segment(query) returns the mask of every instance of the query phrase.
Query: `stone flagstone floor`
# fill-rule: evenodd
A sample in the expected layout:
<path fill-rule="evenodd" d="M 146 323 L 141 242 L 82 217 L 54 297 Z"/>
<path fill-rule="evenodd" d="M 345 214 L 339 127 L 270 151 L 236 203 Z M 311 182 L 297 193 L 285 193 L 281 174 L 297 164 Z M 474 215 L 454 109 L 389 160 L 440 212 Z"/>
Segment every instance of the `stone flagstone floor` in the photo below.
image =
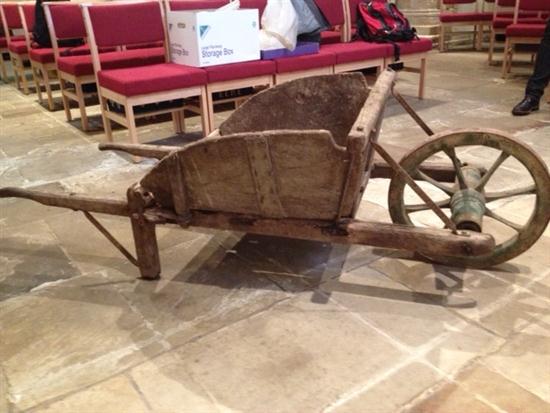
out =
<path fill-rule="evenodd" d="M 157 283 L 136 280 L 137 271 L 77 212 L 44 207 L 26 200 L 2 199 L 0 207 L 0 412 L 102 413 L 311 412 L 338 413 L 414 412 L 419 413 L 550 413 L 550 236 L 549 229 L 531 250 L 508 263 L 486 270 L 466 270 L 410 260 L 406 254 L 359 246 L 344 246 L 216 231 L 158 228 L 164 276 Z M 153 166 L 152 160 L 135 165 L 116 153 L 99 152 L 96 147 L 104 139 L 100 130 L 86 135 L 79 128 L 78 120 L 66 124 L 62 110 L 47 112 L 30 96 L 25 96 L 6 84 L 0 86 L 0 186 L 43 186 L 48 189 L 123 198 L 126 188 Z M 526 76 L 518 75 L 504 83 L 497 67 L 488 67 L 482 54 L 459 52 L 433 56 L 429 64 L 427 100 L 416 101 L 414 76 L 402 73 L 398 88 L 436 131 L 464 127 L 498 128 L 528 143 L 547 163 L 550 159 L 550 105 L 542 104 L 540 112 L 524 118 L 511 117 L 510 108 L 521 98 Z M 389 102 L 380 142 L 409 149 L 426 138 L 394 101 Z M 386 205 L 387 181 L 371 181 L 359 212 L 359 217 L 389 221 Z M 101 216 L 101 221 L 128 247 L 132 246 L 129 222 L 123 219 Z M 171 134 L 170 122 L 140 126 L 141 141 L 158 140 Z M 522 217 L 523 206 L 511 204 L 512 213 Z M 192 118 L 187 132 L 197 132 L 199 123 Z M 169 142 L 184 143 L 192 137 L 172 137 Z M 119 130 L 115 140 L 125 141 L 125 131 Z"/>

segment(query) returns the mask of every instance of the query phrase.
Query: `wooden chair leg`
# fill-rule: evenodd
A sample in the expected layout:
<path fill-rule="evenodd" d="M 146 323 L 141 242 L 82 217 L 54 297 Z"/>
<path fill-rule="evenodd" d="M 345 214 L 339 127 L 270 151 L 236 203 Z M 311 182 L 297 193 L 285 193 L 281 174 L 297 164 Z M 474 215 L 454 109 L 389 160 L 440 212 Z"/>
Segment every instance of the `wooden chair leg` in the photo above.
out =
<path fill-rule="evenodd" d="M 491 30 L 489 43 L 488 60 L 488 64 L 491 65 L 493 64 L 494 49 L 495 43 L 495 38 L 496 34 L 492 31 Z"/>
<path fill-rule="evenodd" d="M 24 63 L 23 59 L 19 58 L 17 59 L 18 63 L 19 72 L 21 79 L 22 89 L 24 94 L 27 95 L 29 94 L 29 88 L 25 70 Z"/>
<path fill-rule="evenodd" d="M 171 112 L 174 129 L 175 134 L 179 134 L 183 132 L 181 122 L 181 118 L 178 110 L 173 112 Z"/>
<path fill-rule="evenodd" d="M 108 110 L 108 100 L 100 94 L 99 93 L 100 107 L 102 115 L 103 126 L 107 140 L 110 142 L 114 141 L 113 140 L 111 124 L 111 120 L 110 119 L 107 115 Z"/>
<path fill-rule="evenodd" d="M 127 126 L 131 143 L 135 144 L 139 143 L 135 116 L 133 106 L 130 104 L 126 104 L 125 107 Z"/>
<path fill-rule="evenodd" d="M 418 96 L 420 100 L 423 100 L 425 95 L 425 84 L 426 74 L 427 64 L 427 60 L 426 58 L 422 58 L 420 64 L 420 70 L 419 89 Z"/>
<path fill-rule="evenodd" d="M 8 82 L 7 73 L 7 67 L 6 62 L 5 62 L 3 57 L 3 53 L 0 53 L 0 70 L 1 76 L 3 81 L 7 83 Z"/>
<path fill-rule="evenodd" d="M 14 79 L 15 80 L 16 88 L 19 90 L 21 87 L 19 75 L 19 66 L 16 57 L 10 53 L 10 59 L 12 67 Z"/>
<path fill-rule="evenodd" d="M 51 112 L 52 111 L 56 108 L 55 107 L 53 99 L 53 95 L 51 86 L 51 82 L 48 70 L 44 66 L 43 71 L 43 78 L 48 104 L 48 108 Z"/>
<path fill-rule="evenodd" d="M 37 67 L 31 62 L 31 71 L 33 80 L 38 98 L 40 104 L 43 104 L 42 92 L 41 81 L 41 76 L 40 69 Z"/>
<path fill-rule="evenodd" d="M 483 30 L 484 26 L 483 25 L 479 25 L 478 27 L 477 25 L 477 30 L 476 43 L 475 47 L 477 51 L 480 51 L 482 49 L 483 35 Z"/>
<path fill-rule="evenodd" d="M 203 131 L 205 136 L 208 136 L 211 132 L 215 130 L 214 110 L 213 93 L 207 89 L 206 97 L 201 94 L 201 111 L 203 116 L 202 122 L 203 120 Z M 206 110 L 202 109 L 202 108 L 206 108 Z"/>
<path fill-rule="evenodd" d="M 509 49 L 510 45 L 509 43 L 509 39 L 507 38 L 505 42 L 504 50 L 503 52 L 503 56 L 502 71 L 501 76 L 504 80 L 507 76 L 507 70 L 509 55 Z"/>
<path fill-rule="evenodd" d="M 445 50 L 445 30 L 444 25 L 440 25 L 439 45 L 439 50 L 440 52 L 444 52 Z"/>
<path fill-rule="evenodd" d="M 60 82 L 60 87 L 62 99 L 62 101 L 67 122 L 73 121 L 72 120 L 72 116 L 70 106 L 70 102 L 69 98 L 65 95 L 65 91 L 67 88 L 65 81 L 62 77 L 59 78 Z"/>
<path fill-rule="evenodd" d="M 81 117 L 81 126 L 84 131 L 88 131 L 89 129 L 88 116 L 87 118 L 85 99 L 82 84 L 77 80 L 75 83 L 75 92 L 77 96 L 78 105 Z"/>
<path fill-rule="evenodd" d="M 181 129 L 181 133 L 185 133 L 186 129 L 185 122 L 185 115 L 184 110 L 181 110 L 177 112 L 177 115 L 179 119 L 180 129 Z"/>

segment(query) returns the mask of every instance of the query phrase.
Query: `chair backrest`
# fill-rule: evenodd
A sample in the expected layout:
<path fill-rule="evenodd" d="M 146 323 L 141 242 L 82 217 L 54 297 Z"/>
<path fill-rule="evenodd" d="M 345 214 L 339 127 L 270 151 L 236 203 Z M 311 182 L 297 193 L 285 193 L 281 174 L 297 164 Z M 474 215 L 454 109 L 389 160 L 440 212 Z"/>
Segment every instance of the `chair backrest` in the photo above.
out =
<path fill-rule="evenodd" d="M 550 12 L 550 0 L 517 0 L 514 12 L 514 24 L 518 23 L 519 18 L 522 12 L 538 12 L 540 17 L 543 12 Z"/>
<path fill-rule="evenodd" d="M 446 11 L 449 7 L 465 5 L 473 5 L 473 11 L 478 11 L 479 9 L 477 0 L 441 0 L 440 4 L 441 10 L 442 12 Z"/>
<path fill-rule="evenodd" d="M 517 9 L 525 11 L 536 11 L 540 12 L 545 11 L 550 11 L 550 0 L 518 0 L 517 5 Z"/>
<path fill-rule="evenodd" d="M 56 59 L 59 57 L 59 52 L 58 41 L 70 39 L 86 39 L 87 36 L 81 7 L 78 3 L 64 2 L 53 2 L 49 3 L 43 3 L 44 11 L 52 45 Z"/>
<path fill-rule="evenodd" d="M 32 38 L 32 33 L 34 28 L 35 20 L 35 3 L 27 3 L 25 4 L 19 4 L 18 6 L 23 30 L 28 49 L 30 50 L 31 46 Z"/>
<path fill-rule="evenodd" d="M 82 7 L 88 40 L 96 73 L 101 70 L 101 64 L 99 58 L 99 48 L 118 47 L 158 43 L 162 42 L 167 56 L 166 28 L 164 18 L 163 8 L 159 1 L 147 1 L 143 2 L 122 2 L 83 4 Z"/>
<path fill-rule="evenodd" d="M 22 23 L 20 14 L 17 3 L 0 3 L 0 17 L 1 17 L 4 34 L 9 44 L 11 40 L 11 35 L 14 29 L 22 29 Z"/>
<path fill-rule="evenodd" d="M 315 0 L 316 5 L 321 11 L 331 26 L 342 26 L 345 24 L 346 16 L 344 4 L 341 0 Z"/>

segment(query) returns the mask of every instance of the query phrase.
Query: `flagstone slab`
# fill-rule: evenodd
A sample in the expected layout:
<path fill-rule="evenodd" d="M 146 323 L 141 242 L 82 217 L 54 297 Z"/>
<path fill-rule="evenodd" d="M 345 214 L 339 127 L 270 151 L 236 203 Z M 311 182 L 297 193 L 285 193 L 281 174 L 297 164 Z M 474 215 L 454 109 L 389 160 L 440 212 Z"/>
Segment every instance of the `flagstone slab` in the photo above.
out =
<path fill-rule="evenodd" d="M 401 361 L 403 354 L 381 335 L 351 315 L 343 308 L 330 302 L 325 304 L 312 303 L 307 294 L 302 294 L 289 301 L 285 301 L 236 324 L 179 348 L 175 352 L 180 359 L 180 367 L 164 371 L 174 385 L 180 381 L 184 395 L 188 390 L 189 375 L 220 405 L 227 409 L 250 412 L 262 412 L 319 411 L 347 393 L 350 388 L 370 380 L 374 375 L 381 374 Z"/>
<path fill-rule="evenodd" d="M 58 401 L 30 410 L 29 413 L 118 413 L 149 413 L 150 409 L 142 400 L 140 395 L 127 377 L 119 375 L 81 391 L 70 395 Z"/>
<path fill-rule="evenodd" d="M 363 413 L 367 412 L 386 413 L 394 413 L 400 410 L 402 406 L 407 404 L 440 381 L 442 377 L 438 372 L 422 363 L 414 362 L 403 367 L 389 375 L 381 381 L 367 384 L 364 390 L 352 395 L 348 401 L 342 403 L 331 407 L 326 411 L 337 413 Z"/>
<path fill-rule="evenodd" d="M 41 289 L 34 293 L 12 299 L 0 304 L 0 329 L 4 336 L 0 343 L 0 356 L 5 374 L 10 384 L 10 398 L 15 407 L 23 410 L 48 400 L 99 382 L 161 351 L 163 347 L 154 331 L 148 327 L 141 316 L 133 310 L 125 298 L 101 275 L 79 277 Z"/>

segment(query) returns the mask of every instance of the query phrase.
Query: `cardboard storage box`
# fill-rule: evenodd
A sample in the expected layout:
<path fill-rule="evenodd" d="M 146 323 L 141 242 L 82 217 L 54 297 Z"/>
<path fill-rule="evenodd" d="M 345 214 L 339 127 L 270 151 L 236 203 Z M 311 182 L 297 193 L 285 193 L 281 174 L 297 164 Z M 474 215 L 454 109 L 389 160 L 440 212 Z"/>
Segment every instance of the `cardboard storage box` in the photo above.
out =
<path fill-rule="evenodd" d="M 257 9 L 240 9 L 238 10 L 210 10 L 188 11 L 168 11 L 167 16 L 171 60 L 175 63 L 197 67 L 203 67 L 215 65 L 255 60 L 260 59 L 259 40 L 259 18 Z"/>

